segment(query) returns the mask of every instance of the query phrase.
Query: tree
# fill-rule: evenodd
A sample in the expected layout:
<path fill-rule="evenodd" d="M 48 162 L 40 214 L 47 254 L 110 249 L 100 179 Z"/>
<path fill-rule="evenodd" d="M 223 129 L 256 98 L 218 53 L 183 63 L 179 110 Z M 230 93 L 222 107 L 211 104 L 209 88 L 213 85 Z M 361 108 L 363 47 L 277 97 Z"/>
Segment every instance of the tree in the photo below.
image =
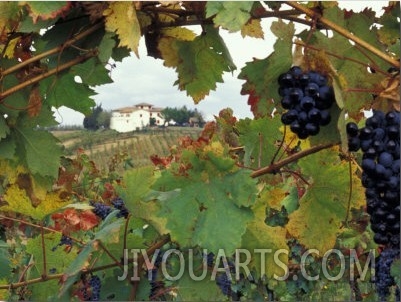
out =
<path fill-rule="evenodd" d="M 149 300 L 164 299 L 201 300 L 247 299 L 270 300 L 346 300 L 399 300 L 399 113 L 400 3 L 390 1 L 380 17 L 368 8 L 360 12 L 340 9 L 334 2 L 152 2 L 4 2 L 0 3 L 0 180 L 0 220 L 7 229 L 6 240 L 0 240 L 0 298 L 39 300 Z M 74 158 L 63 157 L 63 148 L 51 133 L 41 130 L 56 123 L 51 108 L 65 106 L 89 115 L 95 107 L 92 87 L 112 82 L 107 67 L 111 60 L 120 61 L 132 52 L 138 56 L 139 41 L 143 35 L 149 54 L 177 72 L 176 86 L 199 104 L 223 79 L 223 74 L 237 69 L 220 31 L 239 32 L 244 36 L 264 38 L 261 23 L 266 18 L 275 18 L 270 28 L 275 37 L 273 52 L 265 57 L 247 62 L 238 75 L 244 82 L 238 93 L 246 95 L 254 118 L 237 120 L 229 107 L 216 114 L 216 120 L 206 124 L 198 138 L 183 137 L 164 155 L 150 155 L 154 166 L 134 166 L 118 174 L 114 168 L 124 156 L 111 158 L 112 173 L 101 172 L 81 149 Z M 373 268 L 372 255 L 378 255 L 377 280 L 373 288 L 369 275 L 360 267 Z M 177 281 L 167 277 L 179 275 L 182 259 L 197 271 L 184 270 Z M 360 112 L 374 108 L 374 118 L 369 120 Z M 307 25 L 301 33 L 295 31 L 295 24 Z M 204 279 L 194 280 L 206 266 Z M 201 26 L 200 35 L 190 29 L 195 25 Z M 311 280 L 310 276 L 319 276 L 319 282 Z M 125 280 L 117 280 L 126 271 Z M 357 124 L 367 126 L 359 131 Z"/>
<path fill-rule="evenodd" d="M 85 129 L 93 130 L 97 130 L 101 126 L 99 122 L 99 118 L 101 115 L 103 111 L 102 106 L 100 105 L 97 106 L 92 108 L 92 113 L 86 116 L 85 117 L 83 121 L 83 125 Z"/>
<path fill-rule="evenodd" d="M 195 108 L 194 110 L 188 109 L 185 105 L 180 108 L 175 107 L 175 108 L 168 107 L 163 109 L 162 113 L 165 118 L 166 121 L 174 121 L 179 124 L 181 125 L 189 122 L 190 117 L 195 117 L 199 119 L 200 123 L 204 123 L 204 120 L 202 114 Z"/>
<path fill-rule="evenodd" d="M 111 116 L 112 115 L 111 111 L 107 111 L 103 110 L 98 114 L 97 121 L 99 127 L 107 128 L 105 129 L 109 128 L 110 124 Z"/>

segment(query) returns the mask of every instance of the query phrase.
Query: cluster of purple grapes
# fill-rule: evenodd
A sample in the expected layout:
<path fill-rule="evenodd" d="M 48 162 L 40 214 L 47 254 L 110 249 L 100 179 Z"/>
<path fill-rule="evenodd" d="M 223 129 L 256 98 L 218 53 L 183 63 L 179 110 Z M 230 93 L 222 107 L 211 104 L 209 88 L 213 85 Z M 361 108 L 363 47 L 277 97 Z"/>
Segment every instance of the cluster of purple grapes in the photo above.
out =
<path fill-rule="evenodd" d="M 390 292 L 389 288 L 396 285 L 394 278 L 390 275 L 391 266 L 394 260 L 400 256 L 400 250 L 395 248 L 388 248 L 383 250 L 376 260 L 375 267 L 375 283 L 377 294 L 379 295 L 380 301 L 387 301 L 388 296 Z M 400 301 L 399 293 L 399 289 L 397 286 L 396 291 L 397 296 L 395 301 Z"/>
<path fill-rule="evenodd" d="M 87 279 L 87 275 L 85 274 L 80 277 L 83 281 L 85 286 L 81 287 L 80 290 L 80 294 L 82 298 L 82 300 L 87 301 L 99 301 L 100 297 L 101 281 L 99 277 L 95 275 L 91 275 L 91 276 L 88 283 Z M 92 288 L 91 289 L 88 293 L 88 288 Z"/>
<path fill-rule="evenodd" d="M 104 203 L 91 201 L 90 204 L 95 208 L 91 211 L 95 212 L 93 213 L 103 220 L 112 212 L 112 208 Z"/>
<path fill-rule="evenodd" d="M 238 290 L 233 290 L 233 286 L 232 281 L 228 278 L 228 274 L 225 272 L 221 272 L 216 275 L 216 279 L 215 280 L 216 284 L 220 289 L 223 295 L 225 295 L 229 297 L 234 301 L 238 301 L 242 295 L 241 291 L 237 289 Z M 214 257 L 215 257 L 214 253 L 210 252 L 211 253 L 205 254 L 203 255 L 204 259 L 203 261 L 205 261 L 209 269 L 213 269 L 214 267 Z M 230 261 L 228 261 L 229 273 L 231 274 L 235 274 L 235 268 L 236 270 L 234 263 Z M 241 272 L 240 277 L 240 278 L 244 278 L 244 276 Z"/>
<path fill-rule="evenodd" d="M 391 111 L 386 114 L 381 111 L 374 111 L 372 116 L 367 119 L 364 127 L 359 129 L 355 123 L 347 123 L 346 128 L 348 137 L 349 151 L 356 151 L 361 149 L 363 153 L 362 164 L 362 185 L 366 188 L 365 193 L 367 205 L 367 211 L 370 215 L 371 227 L 375 233 L 374 238 L 375 242 L 379 244 L 398 247 L 400 243 L 400 223 L 399 219 L 400 213 L 400 132 L 400 114 L 396 111 Z"/>
<path fill-rule="evenodd" d="M 224 295 L 229 296 L 231 296 L 232 291 L 231 290 L 231 279 L 230 281 L 226 273 L 218 273 L 216 277 L 216 283 Z"/>
<path fill-rule="evenodd" d="M 99 301 L 100 297 L 101 282 L 100 278 L 96 275 L 92 275 L 89 281 L 89 284 L 92 289 L 91 294 L 92 292 L 90 299 L 92 301 Z"/>
<path fill-rule="evenodd" d="M 103 203 L 91 201 L 90 203 L 94 208 L 92 211 L 99 217 L 103 220 L 113 211 L 112 207 Z M 118 214 L 117 212 L 117 218 L 122 217 L 127 218 L 129 214 L 129 210 L 125 207 L 124 201 L 119 197 L 112 201 L 112 205 L 113 205 L 115 209 L 119 210 Z"/>
<path fill-rule="evenodd" d="M 381 111 L 375 110 L 372 116 L 367 119 L 364 127 L 359 129 L 357 125 L 351 122 L 346 125 L 346 129 L 348 137 L 348 146 L 350 151 L 357 151 L 361 149 L 363 153 L 362 164 L 362 185 L 366 188 L 365 192 L 367 207 L 367 211 L 370 216 L 371 228 L 375 232 L 374 241 L 378 244 L 384 245 L 384 249 L 378 257 L 376 263 L 375 283 L 377 292 L 381 300 L 385 301 L 390 292 L 389 288 L 395 284 L 394 280 L 390 273 L 391 266 L 395 258 L 399 257 L 400 251 L 400 175 L 400 113 L 394 110 L 387 113 Z M 399 296 L 399 287 L 396 290 Z"/>
<path fill-rule="evenodd" d="M 330 124 L 331 118 L 329 109 L 335 101 L 334 92 L 331 86 L 328 86 L 327 79 L 324 75 L 314 71 L 303 72 L 301 68 L 297 66 L 292 66 L 289 71 L 280 75 L 278 79 L 279 87 L 279 95 L 282 97 L 281 102 L 282 107 L 288 110 L 281 115 L 281 120 L 284 125 L 289 125 L 291 130 L 301 139 L 305 139 L 309 136 L 313 136 L 318 134 L 320 130 L 320 126 L 324 126 Z"/>
<path fill-rule="evenodd" d="M 117 215 L 118 218 L 121 217 L 127 218 L 129 214 L 129 210 L 125 207 L 125 204 L 122 198 L 120 196 L 112 201 L 112 205 L 117 209 L 119 210 L 119 213 Z"/>
<path fill-rule="evenodd" d="M 59 246 L 65 245 L 68 246 L 72 246 L 73 243 L 71 238 L 63 234 L 60 239 L 60 241 L 57 245 L 52 248 L 52 251 L 55 251 L 58 247 Z"/>

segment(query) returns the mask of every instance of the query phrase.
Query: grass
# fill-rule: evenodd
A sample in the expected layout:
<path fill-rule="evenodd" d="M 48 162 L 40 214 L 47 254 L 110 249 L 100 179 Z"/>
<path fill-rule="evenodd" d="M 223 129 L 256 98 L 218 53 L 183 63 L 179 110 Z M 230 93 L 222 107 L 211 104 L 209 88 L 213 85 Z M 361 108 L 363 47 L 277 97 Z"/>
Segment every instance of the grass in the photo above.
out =
<path fill-rule="evenodd" d="M 177 144 L 180 137 L 189 136 L 193 138 L 197 138 L 202 129 L 198 128 L 180 127 L 171 127 L 163 129 L 155 129 L 144 131 L 138 131 L 126 133 L 119 133 L 113 130 L 106 129 L 94 131 L 85 130 L 53 131 L 52 133 L 61 141 L 65 148 L 65 153 L 67 156 L 74 157 L 78 149 L 82 148 L 96 164 L 99 169 L 107 169 L 111 158 L 117 154 L 123 154 L 131 159 L 134 166 L 142 166 L 151 164 L 150 155 L 156 154 L 160 156 L 164 156 L 169 154 L 170 147 Z"/>

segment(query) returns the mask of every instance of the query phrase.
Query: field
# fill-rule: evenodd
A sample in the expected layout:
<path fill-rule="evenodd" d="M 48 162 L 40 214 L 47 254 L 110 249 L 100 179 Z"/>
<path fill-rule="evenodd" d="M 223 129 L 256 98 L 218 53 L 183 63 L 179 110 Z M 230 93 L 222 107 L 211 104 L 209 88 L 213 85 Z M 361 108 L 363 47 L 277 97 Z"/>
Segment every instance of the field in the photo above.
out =
<path fill-rule="evenodd" d="M 134 166 L 142 166 L 151 164 L 150 156 L 156 154 L 160 156 L 167 155 L 171 147 L 177 144 L 180 137 L 189 136 L 193 138 L 197 137 L 201 130 L 200 128 L 180 127 L 169 127 L 171 128 L 148 130 L 125 133 L 119 133 L 113 130 L 104 129 L 96 131 L 80 130 L 53 131 L 52 133 L 61 141 L 65 148 L 65 153 L 67 156 L 74 157 L 78 149 L 82 148 L 85 152 L 96 164 L 99 169 L 106 169 L 109 167 L 111 159 L 116 156 L 125 157 L 130 160 Z"/>

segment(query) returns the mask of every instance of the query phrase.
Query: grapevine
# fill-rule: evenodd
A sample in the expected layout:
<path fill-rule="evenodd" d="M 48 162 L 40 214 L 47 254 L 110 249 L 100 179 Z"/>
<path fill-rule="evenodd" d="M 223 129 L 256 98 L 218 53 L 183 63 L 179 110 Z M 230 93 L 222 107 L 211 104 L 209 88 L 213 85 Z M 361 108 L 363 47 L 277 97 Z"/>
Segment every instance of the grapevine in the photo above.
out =
<path fill-rule="evenodd" d="M 0 7 L 0 224 L 0 300 L 74 300 L 81 301 L 170 300 L 197 301 L 242 300 L 357 300 L 399 300 L 400 292 L 400 97 L 399 2 L 383 3 L 383 10 L 341 8 L 337 3 L 195 1 L 173 2 L 24 2 L 2 1 Z M 53 111 L 63 106 L 88 115 L 94 106 L 94 87 L 116 81 L 113 71 L 123 59 L 133 54 L 140 59 L 140 47 L 144 47 L 147 54 L 175 72 L 176 78 L 171 84 L 196 104 L 212 97 L 229 74 L 244 82 L 236 91 L 246 98 L 253 118 L 238 118 L 231 108 L 222 109 L 195 136 L 186 132 L 163 154 L 149 154 L 142 160 L 134 150 L 144 151 L 139 138 L 134 137 L 139 149 L 113 150 L 112 164 L 100 165 L 98 154 L 88 156 L 95 148 L 65 155 L 64 143 L 48 130 L 58 126 Z M 232 59 L 233 46 L 227 35 L 239 32 L 247 44 L 248 39 L 266 40 L 261 52 L 241 66 Z M 134 96 L 139 81 L 133 79 L 131 88 Z M 120 134 L 112 133 L 113 139 L 120 146 Z M 159 138 L 153 132 L 146 142 Z M 152 85 L 152 93 L 159 88 L 156 81 Z M 162 133 L 168 136 L 169 126 Z"/>

